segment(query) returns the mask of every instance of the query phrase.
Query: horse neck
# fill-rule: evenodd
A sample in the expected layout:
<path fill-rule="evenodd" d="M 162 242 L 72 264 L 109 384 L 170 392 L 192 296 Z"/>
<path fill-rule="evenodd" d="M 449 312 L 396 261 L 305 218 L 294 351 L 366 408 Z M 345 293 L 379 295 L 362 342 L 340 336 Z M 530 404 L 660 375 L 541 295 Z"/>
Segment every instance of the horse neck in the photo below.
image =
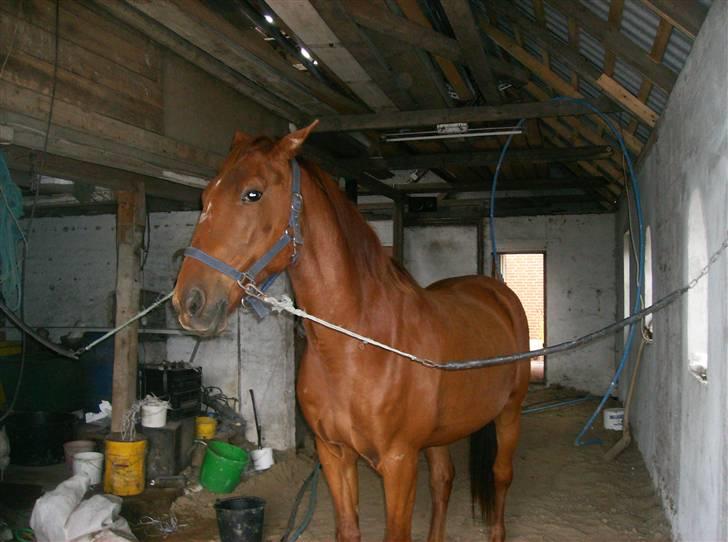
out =
<path fill-rule="evenodd" d="M 374 295 L 391 287 L 374 274 L 361 262 L 368 258 L 385 261 L 385 265 L 391 265 L 386 257 L 381 257 L 382 246 L 353 237 L 351 228 L 346 228 L 341 224 L 342 216 L 335 208 L 337 195 L 327 195 L 327 190 L 312 179 L 310 172 L 304 171 L 302 181 L 304 204 L 301 220 L 304 241 L 298 261 L 288 270 L 298 305 L 308 311 L 321 317 L 333 319 L 339 323 L 353 322 L 365 309 L 365 303 Z M 359 216 L 344 217 L 354 223 L 364 220 Z M 360 232 L 364 235 L 372 235 L 368 230 Z M 355 251 L 370 251 L 366 255 Z M 339 189 L 330 187 L 328 192 Z M 342 199 L 339 204 L 346 204 Z"/>

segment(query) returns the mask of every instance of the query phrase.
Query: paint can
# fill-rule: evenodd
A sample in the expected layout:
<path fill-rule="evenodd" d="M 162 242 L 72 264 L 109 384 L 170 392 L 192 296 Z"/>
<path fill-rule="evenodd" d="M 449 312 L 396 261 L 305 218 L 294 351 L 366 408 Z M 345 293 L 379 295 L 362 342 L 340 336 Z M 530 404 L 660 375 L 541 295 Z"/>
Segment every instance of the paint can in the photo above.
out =
<path fill-rule="evenodd" d="M 104 492 L 120 496 L 128 496 L 137 495 L 143 492 L 145 487 L 145 464 L 147 445 L 146 437 L 139 436 L 133 441 L 123 441 L 118 433 L 107 437 L 105 441 L 106 459 L 104 474 Z"/>
<path fill-rule="evenodd" d="M 74 455 L 73 462 L 73 474 L 75 475 L 82 474 L 88 477 L 90 481 L 90 485 L 93 486 L 100 484 L 102 477 L 104 456 L 102 453 L 94 452 L 79 452 Z"/>
<path fill-rule="evenodd" d="M 217 426 L 217 420 L 214 418 L 206 416 L 199 416 L 195 418 L 196 439 L 209 440 L 214 439 Z"/>
<path fill-rule="evenodd" d="M 265 470 L 269 468 L 274 464 L 273 453 L 272 448 L 262 448 L 260 449 L 255 449 L 250 452 L 251 457 L 253 461 L 253 466 L 256 471 L 260 471 Z"/>
<path fill-rule="evenodd" d="M 609 408 L 603 410 L 603 418 L 604 428 L 608 430 L 619 431 L 623 430 L 624 408 Z"/>
<path fill-rule="evenodd" d="M 167 412 L 169 404 L 168 402 L 155 399 L 147 399 L 141 408 L 141 423 L 143 427 L 156 428 L 164 427 L 166 424 Z"/>
<path fill-rule="evenodd" d="M 69 441 L 63 444 L 65 456 L 65 461 L 69 472 L 73 472 L 74 457 L 77 453 L 86 452 L 94 452 L 96 449 L 96 442 L 89 440 L 76 440 L 72 441 Z"/>

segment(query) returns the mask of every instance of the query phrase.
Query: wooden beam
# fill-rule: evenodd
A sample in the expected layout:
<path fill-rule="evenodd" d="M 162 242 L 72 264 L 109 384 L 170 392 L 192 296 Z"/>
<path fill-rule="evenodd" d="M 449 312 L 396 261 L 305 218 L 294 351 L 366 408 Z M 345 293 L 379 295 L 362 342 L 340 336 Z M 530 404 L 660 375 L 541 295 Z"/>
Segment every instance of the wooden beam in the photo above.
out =
<path fill-rule="evenodd" d="M 299 71 L 281 57 L 256 33 L 252 35 L 245 33 L 214 13 L 203 4 L 192 0 L 156 0 L 152 3 L 145 0 L 124 0 L 129 4 L 221 61 L 234 70 L 261 85 L 275 89 L 294 103 L 313 114 L 321 114 L 334 111 L 359 112 L 364 109 L 361 105 L 335 91 L 322 82 Z"/>
<path fill-rule="evenodd" d="M 620 96 L 620 103 L 628 104 L 628 109 L 647 125 L 652 128 L 656 125 L 659 115 L 622 86 L 615 80 L 606 74 L 602 74 L 597 81 L 599 87 L 605 90 L 611 96 Z"/>
<path fill-rule="evenodd" d="M 603 176 L 585 177 L 570 176 L 564 177 L 500 180 L 497 187 L 497 191 L 505 191 L 530 189 L 535 190 L 556 188 L 581 188 L 597 186 L 604 186 L 609 180 Z M 459 184 L 427 183 L 411 183 L 392 186 L 398 191 L 405 194 L 451 193 L 474 192 L 488 192 L 492 189 L 489 180 L 482 183 L 476 184 L 467 183 Z"/>
<path fill-rule="evenodd" d="M 678 28 L 691 38 L 695 39 L 703 22 L 707 15 L 708 9 L 696 0 L 642 0 L 647 6 L 673 26 Z"/>
<path fill-rule="evenodd" d="M 610 28 L 619 31 L 621 21 L 624 8 L 624 4 L 625 0 L 612 0 L 609 6 L 608 21 Z M 616 54 L 611 51 L 606 51 L 604 63 L 604 73 L 611 77 L 613 76 L 616 63 Z M 572 17 L 570 20 L 574 20 Z"/>
<path fill-rule="evenodd" d="M 661 19 L 658 28 L 652 47 L 650 55 L 656 62 L 660 62 L 664 56 L 672 32 L 673 26 L 665 19 Z M 644 103 L 648 100 L 650 93 L 653 87 L 653 83 L 647 79 L 643 79 L 638 95 L 639 100 Z M 633 135 L 637 128 L 639 119 L 635 117 L 626 129 L 626 133 Z"/>
<path fill-rule="evenodd" d="M 110 14 L 117 19 L 137 30 L 184 59 L 216 78 L 229 85 L 241 94 L 246 96 L 270 111 L 298 125 L 303 125 L 309 117 L 301 112 L 297 105 L 290 103 L 283 97 L 270 92 L 269 88 L 265 88 L 249 80 L 241 74 L 194 45 L 166 27 L 132 7 L 120 1 L 110 2 L 103 0 L 91 0 L 96 5 Z"/>
<path fill-rule="evenodd" d="M 396 75 L 376 51 L 373 46 L 348 14 L 340 0 L 309 0 L 319 15 L 348 51 L 372 79 L 381 90 L 394 104 L 398 109 L 416 106 L 411 97 L 397 83 Z"/>
<path fill-rule="evenodd" d="M 646 121 L 657 114 L 647 114 L 644 107 L 636 105 L 632 100 L 628 99 L 629 91 L 614 81 L 600 80 L 602 73 L 577 50 L 562 42 L 548 31 L 521 14 L 516 10 L 511 9 L 509 4 L 500 0 L 492 0 L 488 5 L 500 14 L 509 18 L 552 55 L 564 60 L 575 72 L 587 82 L 601 89 L 625 109 L 637 116 L 646 116 Z M 509 36 L 497 29 L 481 18 L 479 22 L 491 39 L 522 63 L 561 94 L 577 97 L 581 96 L 577 89 L 552 72 L 548 66 L 517 45 Z M 641 143 L 634 139 L 635 147 L 641 147 Z M 602 88 L 601 83 L 607 83 Z"/>
<path fill-rule="evenodd" d="M 181 169 L 206 174 L 214 173 L 222 163 L 223 156 L 153 132 L 111 118 L 62 101 L 56 101 L 53 113 L 53 126 L 66 128 L 97 138 L 99 148 L 110 150 L 114 149 L 134 157 L 149 157 L 152 162 L 159 157 L 159 163 L 171 168 L 175 161 Z M 5 81 L 0 80 L 0 119 L 41 130 L 40 135 L 44 133 L 48 113 L 50 109 L 50 98 L 44 95 Z M 70 141 L 79 142 L 72 137 Z"/>
<path fill-rule="evenodd" d="M 489 65 L 489 60 L 483 47 L 483 42 L 475 22 L 474 15 L 468 0 L 440 0 L 462 51 L 467 64 L 482 94 L 491 105 L 501 103 L 501 98 L 496 81 Z"/>
<path fill-rule="evenodd" d="M 436 62 L 440 67 L 444 75 L 458 95 L 459 99 L 465 101 L 471 101 L 474 97 L 472 88 L 456 65 L 446 57 L 435 54 L 434 57 Z M 432 29 L 432 24 L 423 12 L 418 0 L 398 0 L 397 3 L 404 16 L 425 28 Z"/>
<path fill-rule="evenodd" d="M 58 126 L 53 126 L 48 142 L 47 151 L 52 154 L 98 165 L 122 170 L 198 188 L 205 188 L 207 181 L 215 174 L 215 169 L 178 161 L 155 153 L 147 152 L 76 130 Z M 21 114 L 0 110 L 0 124 L 10 125 L 14 128 L 13 144 L 19 146 L 40 151 L 45 147 L 44 135 L 46 123 Z"/>
<path fill-rule="evenodd" d="M 360 171 L 373 169 L 378 170 L 436 169 L 450 166 L 473 167 L 496 164 L 500 156 L 500 150 L 491 151 L 438 153 L 433 154 L 405 155 L 363 159 L 348 159 L 340 160 L 341 165 L 349 170 Z M 505 158 L 505 162 L 523 161 L 528 162 L 557 162 L 587 160 L 597 160 L 609 158 L 614 150 L 608 146 L 586 146 L 560 150 L 548 149 L 510 149 Z"/>
<path fill-rule="evenodd" d="M 321 118 L 316 132 L 328 132 L 378 130 L 432 126 L 443 123 L 464 123 L 491 122 L 559 116 L 572 116 L 594 114 L 587 106 L 565 101 L 518 103 L 495 106 L 464 107 L 444 109 L 409 111 L 354 115 L 340 115 Z M 608 99 L 586 100 L 599 110 L 605 112 L 618 112 L 622 109 Z"/>
<path fill-rule="evenodd" d="M 476 228 L 476 242 L 477 246 L 476 248 L 477 260 L 476 271 L 478 275 L 485 275 L 485 218 L 477 221 Z"/>
<path fill-rule="evenodd" d="M 427 51 L 439 57 L 463 64 L 467 63 L 460 46 L 456 40 L 434 30 L 429 26 L 422 26 L 427 19 L 418 23 L 397 15 L 385 9 L 380 8 L 366 0 L 344 0 L 348 9 L 356 23 L 366 28 L 407 44 Z M 496 58 L 488 57 L 488 61 L 492 70 L 497 73 L 525 83 L 529 78 L 528 71 Z M 461 85 L 456 85 L 459 93 L 468 90 Z M 466 93 L 461 99 L 468 98 Z"/>
<path fill-rule="evenodd" d="M 541 79 L 559 94 L 580 98 L 585 98 L 579 91 L 575 89 L 567 82 L 554 73 L 545 65 L 535 57 L 519 46 L 507 35 L 491 25 L 487 22 L 481 19 L 479 23 L 488 34 L 490 38 L 520 62 L 532 71 Z M 624 137 L 629 148 L 638 155 L 641 151 L 643 144 L 636 138 L 628 134 Z M 604 123 L 600 118 L 595 121 L 600 125 L 604 125 Z"/>
<path fill-rule="evenodd" d="M 122 170 L 90 163 L 52 154 L 46 154 L 43 170 L 46 175 L 107 188 L 114 190 L 128 190 L 140 183 L 144 184 L 145 194 L 152 197 L 181 202 L 188 205 L 199 207 L 202 190 Z M 27 148 L 12 146 L 6 149 L 9 166 L 28 172 L 34 165 L 34 156 L 38 152 Z"/>
<path fill-rule="evenodd" d="M 393 259 L 403 265 L 404 263 L 404 244 L 405 240 L 404 229 L 404 201 L 395 201 L 394 203 L 392 216 L 393 226 Z"/>
<path fill-rule="evenodd" d="M 137 185 L 133 191 L 122 191 L 117 194 L 118 209 L 117 214 L 117 266 L 116 289 L 116 311 L 115 324 L 119 325 L 127 321 L 140 310 L 141 277 L 140 268 L 140 257 L 146 219 L 145 206 L 145 198 L 143 186 Z M 116 334 L 114 340 L 114 359 L 112 393 L 113 410 L 111 428 L 112 432 L 121 432 L 123 417 L 136 399 L 137 366 L 138 362 L 138 320 Z"/>
<path fill-rule="evenodd" d="M 617 29 L 612 28 L 608 22 L 601 19 L 588 8 L 580 3 L 569 0 L 549 0 L 550 4 L 565 15 L 574 17 L 582 28 L 603 44 L 606 48 L 622 58 L 639 72 L 669 93 L 677 80 L 677 74 L 662 64 L 658 64 L 649 58 L 648 54 Z"/>

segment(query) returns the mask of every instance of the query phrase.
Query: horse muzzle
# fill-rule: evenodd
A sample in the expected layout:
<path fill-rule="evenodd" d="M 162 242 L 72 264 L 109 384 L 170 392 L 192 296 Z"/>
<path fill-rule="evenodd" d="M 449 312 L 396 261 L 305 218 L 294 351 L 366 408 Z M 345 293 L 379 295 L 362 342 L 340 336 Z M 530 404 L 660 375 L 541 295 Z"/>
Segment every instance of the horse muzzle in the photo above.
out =
<path fill-rule="evenodd" d="M 183 328 L 189 331 L 202 336 L 212 336 L 217 335 L 225 329 L 228 304 L 227 299 L 223 298 L 216 302 L 211 302 L 201 288 L 191 287 L 179 297 L 175 296 L 174 305 L 178 313 L 178 319 Z"/>

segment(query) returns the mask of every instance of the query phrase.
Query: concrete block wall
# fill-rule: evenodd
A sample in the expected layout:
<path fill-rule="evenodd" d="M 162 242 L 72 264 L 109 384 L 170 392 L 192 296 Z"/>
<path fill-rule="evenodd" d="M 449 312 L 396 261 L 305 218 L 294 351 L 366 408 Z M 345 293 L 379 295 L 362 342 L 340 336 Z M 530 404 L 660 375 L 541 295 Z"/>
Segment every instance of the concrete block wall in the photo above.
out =
<path fill-rule="evenodd" d="M 83 217 L 35 218 L 28 264 L 26 307 L 28 322 L 35 327 L 47 327 L 55 340 L 75 329 L 113 327 L 112 301 L 115 290 L 116 261 L 115 240 L 115 215 L 100 215 Z M 294 445 L 295 433 L 293 322 L 288 316 L 272 315 L 260 322 L 254 315 L 241 311 L 229 319 L 227 331 L 219 337 L 203 340 L 193 364 L 203 367 L 203 385 L 220 387 L 226 395 L 241 398 L 241 412 L 247 423 L 247 439 L 256 440 L 248 389 L 254 389 L 264 432 L 264 443 L 277 449 L 287 449 Z M 173 287 L 181 261 L 175 254 L 188 244 L 198 217 L 196 212 L 154 213 L 150 215 L 151 235 L 150 251 L 143 273 L 143 288 L 162 293 L 169 292 Z M 140 356 L 145 362 L 188 361 L 195 343 L 195 337 L 171 334 L 162 350 L 149 348 L 149 343 L 141 342 Z M 180 328 L 168 303 L 165 308 L 167 327 L 171 329 Z M 287 279 L 282 279 L 270 290 L 276 295 L 288 292 Z"/>
<path fill-rule="evenodd" d="M 616 314 L 614 239 L 614 215 L 596 215 L 552 216 L 501 218 L 496 221 L 498 252 L 545 252 L 546 278 L 546 344 L 550 345 L 575 338 L 614 322 Z M 405 265 L 423 286 L 445 277 L 477 273 L 476 253 L 477 233 L 475 227 L 443 226 L 444 227 L 405 228 Z M 609 383 L 615 367 L 615 346 L 613 340 L 605 339 L 573 352 L 548 357 L 546 375 L 547 383 L 569 386 L 594 393 L 602 393 Z M 385 246 L 392 243 L 391 222 L 380 221 L 371 223 Z M 486 246 L 486 269 L 490 269 L 490 247 Z M 486 240 L 490 237 L 486 229 Z"/>
<path fill-rule="evenodd" d="M 728 540 L 728 308 L 728 255 L 723 254 L 699 285 L 678 302 L 653 315 L 654 343 L 645 347 L 637 383 L 632 419 L 633 433 L 661 497 L 676 540 L 695 541 Z M 638 170 L 646 225 L 650 228 L 652 249 L 652 280 L 655 300 L 690 282 L 725 239 L 728 227 L 728 67 L 728 1 L 714 1 L 657 127 L 655 140 Z M 628 225 L 624 208 L 617 219 L 616 238 L 621 248 L 621 238 Z M 696 362 L 707 364 L 707 381 L 701 380 L 689 366 Z"/>

